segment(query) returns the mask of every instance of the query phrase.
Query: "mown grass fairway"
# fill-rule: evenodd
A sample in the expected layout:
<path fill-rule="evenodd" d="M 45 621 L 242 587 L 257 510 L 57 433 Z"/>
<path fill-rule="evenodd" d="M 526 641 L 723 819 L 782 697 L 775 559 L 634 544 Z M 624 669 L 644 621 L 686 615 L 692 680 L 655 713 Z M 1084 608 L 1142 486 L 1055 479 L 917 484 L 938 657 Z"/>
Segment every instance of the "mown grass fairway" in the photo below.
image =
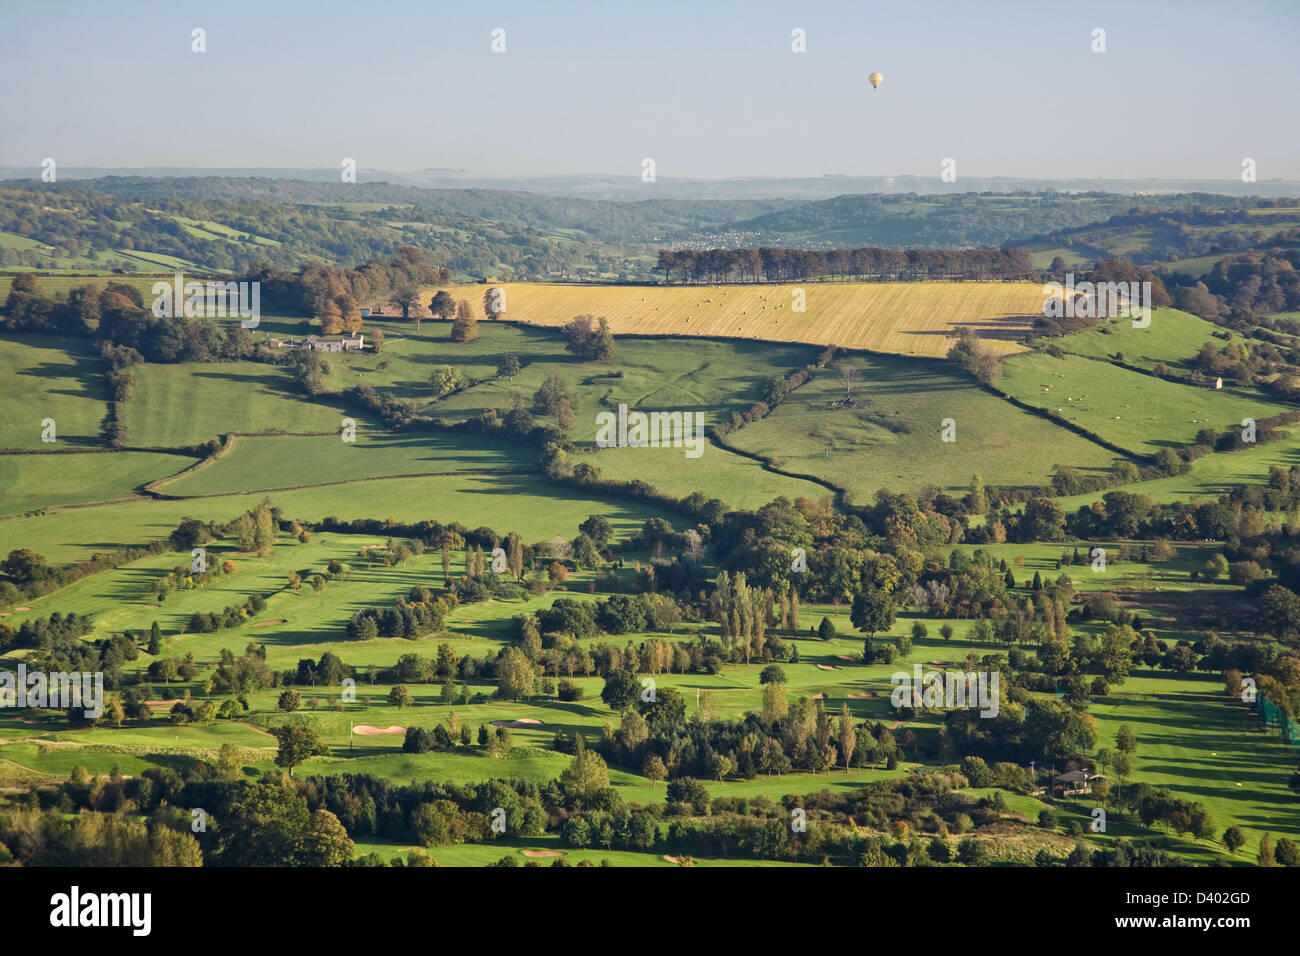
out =
<path fill-rule="evenodd" d="M 782 285 L 619 286 L 516 283 L 492 284 L 506 291 L 505 319 L 545 326 L 564 325 L 579 313 L 608 318 L 611 329 L 618 333 L 737 338 L 777 342 L 799 342 L 922 356 L 945 356 L 959 328 L 976 330 L 996 351 L 1013 352 L 1020 348 L 1012 341 L 1027 332 L 1043 306 L 1042 286 L 1027 282 L 811 283 Z M 449 288 L 455 298 L 467 298 L 475 315 L 482 316 L 484 285 Z M 802 289 L 806 296 L 806 312 L 792 312 L 793 290 Z"/>
<path fill-rule="evenodd" d="M 1143 670 L 1130 677 L 1119 693 L 1095 702 L 1089 709 L 1099 723 L 1099 739 L 1111 744 L 1121 724 L 1127 724 L 1137 737 L 1134 778 L 1203 803 L 1224 828 L 1230 819 L 1242 827 L 1249 838 L 1239 857 L 1252 860 L 1262 834 L 1300 838 L 1300 814 L 1295 811 L 1295 794 L 1286 786 L 1298 752 L 1272 736 L 1261 733 L 1240 702 L 1226 698 L 1218 675 L 1172 675 Z"/>
<path fill-rule="evenodd" d="M 466 681 L 470 693 L 487 695 L 481 702 L 447 704 L 438 683 L 411 685 L 414 706 L 399 709 L 386 702 L 390 686 L 367 676 L 406 652 L 432 656 L 437 643 L 448 642 L 457 653 L 480 657 L 506 644 L 509 617 L 547 605 L 560 595 L 592 600 L 584 591 L 589 572 L 575 574 L 568 592 L 463 606 L 450 614 L 447 634 L 415 642 L 393 639 L 349 643 L 343 636 L 344 621 L 358 608 L 383 606 L 414 584 L 435 585 L 442 575 L 436 553 L 413 558 L 404 566 L 383 567 L 359 557 L 365 546 L 382 543 L 379 537 L 323 534 L 304 545 L 283 537 L 268 556 L 242 555 L 229 539 L 211 545 L 213 560 L 233 559 L 236 571 L 204 588 L 174 592 L 160 607 L 152 600 L 153 583 L 183 555 L 162 555 L 84 580 L 10 620 L 45 614 L 50 606 L 97 615 L 96 635 L 124 630 L 143 631 L 156 619 L 164 629 L 166 657 L 193 653 L 201 664 L 214 665 L 223 649 L 239 654 L 250 640 L 266 644 L 268 664 L 280 671 L 329 650 L 359 670 L 356 702 L 342 703 L 337 687 L 303 688 L 303 718 L 316 726 L 333 753 L 304 763 L 298 774 L 368 773 L 402 784 L 414 779 L 474 781 L 504 776 L 544 783 L 562 772 L 569 759 L 549 749 L 556 730 L 595 736 L 618 716 L 599 700 L 601 677 L 576 676 L 584 698 L 568 703 L 546 698 L 515 702 L 492 699 L 493 680 Z M 1217 676 L 1136 670 L 1091 707 L 1100 725 L 1096 748 L 1110 746 L 1121 722 L 1130 726 L 1138 740 L 1134 774 L 1125 784 L 1143 781 L 1168 787 L 1175 795 L 1206 803 L 1220 829 L 1236 822 L 1248 832 L 1250 853 L 1264 832 L 1294 836 L 1299 828 L 1285 784 L 1295 753 L 1254 729 L 1239 705 L 1225 699 Z M 76 763 L 102 773 L 117 765 L 130 774 L 182 755 L 211 756 L 222 743 L 234 744 L 247 768 L 270 770 L 274 746 L 265 729 L 285 718 L 275 713 L 276 688 L 249 694 L 252 709 L 244 720 L 174 726 L 165 718 L 169 700 L 202 693 L 201 680 L 149 687 L 160 702 L 149 724 L 75 731 L 5 715 L 0 721 L 0 778 L 13 782 L 63 778 Z M 886 666 L 860 664 L 861 636 L 854 632 L 845 609 L 808 605 L 805 622 L 829 615 L 841 633 L 829 642 L 798 636 L 785 638 L 799 651 L 799 662 L 783 664 L 789 697 L 823 695 L 829 712 L 846 703 L 857 720 L 881 721 L 900 735 L 911 729 L 923 743 L 936 737 L 941 720 L 931 711 L 901 721 L 889 704 L 890 674 L 918 662 L 957 664 L 970 652 L 1006 651 L 1006 647 L 972 641 L 973 621 L 955 621 L 951 639 L 939 636 L 939 620 L 904 613 L 881 639 L 891 641 L 920 621 L 930 630 L 907 655 Z M 417 755 L 402 752 L 402 736 L 357 736 L 354 725 L 431 727 L 449 721 L 451 713 L 472 728 L 497 721 L 538 720 L 539 724 L 512 730 L 514 750 L 497 760 L 476 746 Z M 711 795 L 780 800 L 785 794 L 845 790 L 908 773 L 917 765 L 906 761 L 893 770 L 873 768 L 704 781 Z M 719 675 L 666 673 L 657 678 L 660 686 L 680 689 L 693 713 L 699 693 L 712 693 L 723 718 L 737 718 L 761 706 L 760 663 L 728 665 Z M 237 628 L 212 634 L 179 634 L 193 611 L 217 609 L 255 592 L 270 595 L 264 611 Z M 1220 847 L 1143 828 L 1139 821 L 1115 814 L 1109 834 L 1089 836 L 1097 845 L 1119 836 L 1168 835 L 1182 850 L 1205 862 L 1226 856 Z M 609 779 L 625 800 L 646 803 L 662 800 L 664 790 L 631 768 L 614 765 Z M 321 569 L 335 557 L 351 569 L 320 592 L 284 587 L 287 571 Z M 641 633 L 595 641 L 690 640 L 700 630 L 717 635 L 712 623 L 679 627 L 673 634 Z M 1021 819 L 1033 821 L 1044 804 L 1032 796 L 1007 795 L 1008 807 Z M 996 551 L 1031 553 L 1022 571 L 1042 562 L 1044 546 L 1003 545 Z M 1086 819 L 1090 803 L 1073 801 L 1059 808 L 1063 819 Z M 141 671 L 152 658 L 145 654 L 128 669 Z"/>

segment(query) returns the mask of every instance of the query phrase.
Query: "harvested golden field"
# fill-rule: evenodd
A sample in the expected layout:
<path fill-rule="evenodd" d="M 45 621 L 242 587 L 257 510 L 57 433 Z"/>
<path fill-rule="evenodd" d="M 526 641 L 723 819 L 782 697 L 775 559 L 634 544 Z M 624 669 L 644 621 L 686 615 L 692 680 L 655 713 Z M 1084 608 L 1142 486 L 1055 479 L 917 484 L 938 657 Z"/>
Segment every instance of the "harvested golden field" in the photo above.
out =
<path fill-rule="evenodd" d="M 1024 334 L 1043 307 L 1042 286 L 1032 283 L 923 282 L 919 283 L 825 283 L 700 286 L 634 286 L 513 283 L 464 285 L 448 289 L 454 297 L 468 299 L 473 315 L 483 318 L 483 293 L 489 288 L 505 289 L 505 319 L 544 326 L 563 325 L 580 313 L 607 318 L 614 334 L 691 335 L 830 345 L 906 355 L 945 356 L 958 329 L 971 327 L 999 353 L 1021 350 L 1014 340 Z M 804 292 L 806 311 L 794 312 L 796 289 Z M 432 287 L 421 292 L 426 303 L 436 289 Z"/>

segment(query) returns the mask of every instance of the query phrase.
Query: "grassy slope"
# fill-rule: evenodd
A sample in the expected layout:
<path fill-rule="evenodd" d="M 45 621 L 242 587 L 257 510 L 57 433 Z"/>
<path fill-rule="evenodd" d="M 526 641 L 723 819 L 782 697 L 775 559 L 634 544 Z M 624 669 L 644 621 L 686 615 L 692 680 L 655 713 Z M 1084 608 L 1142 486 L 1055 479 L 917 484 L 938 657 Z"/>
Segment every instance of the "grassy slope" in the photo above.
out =
<path fill-rule="evenodd" d="M 0 448 L 29 449 L 44 451 L 71 446 L 93 446 L 102 444 L 101 423 L 107 412 L 108 389 L 103 376 L 103 366 L 88 341 L 18 333 L 5 333 L 0 339 L 0 382 L 5 384 L 6 410 L 0 421 Z M 47 418 L 55 419 L 57 443 L 42 443 L 42 421 Z"/>
<path fill-rule="evenodd" d="M 562 533 L 572 537 L 578 524 L 590 514 L 601 513 L 623 526 L 638 525 L 663 511 L 634 503 L 584 495 L 572 489 L 553 486 L 531 476 L 484 477 L 448 475 L 423 478 L 400 478 L 361 485 L 327 486 L 275 493 L 272 498 L 287 517 L 315 522 L 329 515 L 345 518 L 393 517 L 398 521 L 467 519 L 473 523 L 515 529 L 532 541 Z M 75 509 L 55 509 L 42 516 L 0 519 L 0 555 L 18 547 L 34 547 L 58 564 L 83 560 L 95 552 L 166 537 L 186 515 L 206 520 L 228 521 L 249 508 L 259 499 L 250 495 L 233 495 L 177 501 L 145 500 Z"/>
<path fill-rule="evenodd" d="M 1214 333 L 1223 331 L 1217 326 L 1192 314 L 1169 308 L 1153 310 L 1150 325 L 1144 328 L 1134 328 L 1131 319 L 1107 319 L 1095 328 L 1058 338 L 1042 340 L 1042 344 L 1053 344 L 1070 353 L 1102 359 L 1110 359 L 1122 352 L 1124 363 L 1150 371 L 1162 362 L 1175 369 L 1190 368 L 1190 361 L 1208 340 L 1220 346 L 1222 341 L 1215 338 Z"/>
<path fill-rule="evenodd" d="M 1046 483 L 1051 465 L 1064 461 L 1086 470 L 1110 467 L 1114 453 L 976 388 L 946 365 L 862 355 L 839 361 L 859 368 L 860 382 L 854 389 L 855 408 L 826 409 L 826 402 L 843 398 L 844 390 L 833 370 L 825 370 L 796 392 L 769 417 L 728 436 L 728 441 L 741 449 L 773 459 L 792 472 L 817 474 L 851 491 L 858 502 L 868 501 L 877 489 L 914 490 L 929 483 L 952 490 L 967 488 L 972 474 L 980 474 L 988 484 L 1015 486 Z M 948 417 L 956 420 L 956 443 L 941 441 L 942 422 Z M 835 446 L 827 456 L 821 434 L 831 436 Z"/>
<path fill-rule="evenodd" d="M 131 495 L 134 489 L 160 476 L 179 471 L 196 460 L 182 456 L 157 453 L 124 451 L 118 453 L 70 455 L 0 455 L 0 514 L 11 515 L 48 507 L 110 500 Z"/>
<path fill-rule="evenodd" d="M 306 401 L 297 389 L 290 370 L 255 362 L 211 363 L 147 364 L 139 368 L 135 397 L 124 406 L 124 418 L 130 445 L 138 447 L 176 447 L 197 444 L 230 432 L 288 431 L 298 433 L 337 433 L 344 415 L 354 416 L 360 429 L 372 424 L 363 416 L 324 401 Z"/>
<path fill-rule="evenodd" d="M 1196 460 L 1187 474 L 1124 485 L 1122 490 L 1135 494 L 1148 494 L 1163 502 L 1214 499 L 1244 485 L 1267 483 L 1271 467 L 1289 468 L 1300 463 L 1300 433 L 1293 429 L 1285 438 L 1243 451 L 1208 455 Z M 1100 499 L 1104 492 L 1082 494 L 1058 499 L 1069 514 Z"/>
<path fill-rule="evenodd" d="M 1020 401 L 1046 410 L 1136 454 L 1153 455 L 1166 446 L 1192 443 L 1199 429 L 1238 427 L 1244 418 L 1264 418 L 1283 412 L 1283 406 L 1260 401 L 1231 390 L 1216 391 L 1173 383 L 1099 361 L 1071 355 L 1059 359 L 1041 352 L 1012 358 L 1003 363 L 1003 376 L 996 386 Z"/>
<path fill-rule="evenodd" d="M 816 348 L 743 342 L 620 339 L 618 360 L 608 363 L 581 363 L 564 351 L 557 333 L 504 323 L 481 322 L 479 339 L 469 343 L 450 343 L 448 323 L 428 321 L 417 334 L 408 329 L 400 340 L 388 340 L 382 355 L 349 356 L 336 363 L 332 383 L 336 388 L 361 380 L 387 394 L 419 404 L 431 415 L 455 421 L 475 417 L 482 407 L 509 408 L 512 392 L 521 391 L 527 403 L 549 374 L 559 374 L 579 395 L 574 440 L 589 443 L 595 441 L 599 411 L 616 412 L 620 402 L 647 411 L 660 410 L 704 413 L 706 428 L 745 411 L 761 398 L 760 382 L 774 373 L 787 374 L 814 359 Z M 815 483 L 766 471 L 758 463 L 710 444 L 699 459 L 686 458 L 681 449 L 643 448 L 605 449 L 573 459 L 595 465 L 604 476 L 621 480 L 640 479 L 678 497 L 701 489 L 735 507 L 756 507 L 780 495 L 822 497 L 829 491 Z M 428 380 L 434 366 L 452 364 L 477 385 L 430 404 Z M 497 362 L 507 351 L 519 355 L 525 367 L 513 381 L 496 376 Z M 538 420 L 549 424 L 553 419 L 539 414 Z"/>
<path fill-rule="evenodd" d="M 441 431 L 421 433 L 408 431 L 398 434 L 360 433 L 352 443 L 335 436 L 285 437 L 240 437 L 234 440 L 231 450 L 213 463 L 159 487 L 164 494 L 180 496 L 223 494 L 355 480 L 376 476 L 431 474 L 481 474 L 487 472 L 509 472 L 521 476 L 535 469 L 535 456 L 519 445 L 458 433 Z"/>

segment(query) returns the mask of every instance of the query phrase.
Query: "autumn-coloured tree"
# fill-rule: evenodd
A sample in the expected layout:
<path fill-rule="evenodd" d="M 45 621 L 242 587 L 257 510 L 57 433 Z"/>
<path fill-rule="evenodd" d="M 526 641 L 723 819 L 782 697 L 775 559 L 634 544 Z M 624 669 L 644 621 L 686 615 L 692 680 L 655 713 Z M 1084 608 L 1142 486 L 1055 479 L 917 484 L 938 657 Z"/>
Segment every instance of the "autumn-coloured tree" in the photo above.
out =
<path fill-rule="evenodd" d="M 507 539 L 507 561 L 510 572 L 517 579 L 522 578 L 523 564 L 523 551 L 522 538 L 516 533 L 510 532 Z"/>
<path fill-rule="evenodd" d="M 321 333 L 328 336 L 340 334 L 344 329 L 343 316 L 337 304 L 331 300 L 325 304 L 319 318 L 321 325 Z"/>
<path fill-rule="evenodd" d="M 840 753 L 847 774 L 851 758 L 856 745 L 856 728 L 848 707 L 847 703 L 843 703 L 839 723 L 839 735 Z"/>
<path fill-rule="evenodd" d="M 452 342 L 465 343 L 474 341 L 478 336 L 478 323 L 476 319 L 468 315 L 462 316 L 458 314 L 452 323 L 450 338 Z"/>
<path fill-rule="evenodd" d="M 642 775 L 652 782 L 652 787 L 656 786 L 658 782 L 666 778 L 667 774 L 667 770 L 661 757 L 652 753 L 646 757 L 642 765 Z"/>

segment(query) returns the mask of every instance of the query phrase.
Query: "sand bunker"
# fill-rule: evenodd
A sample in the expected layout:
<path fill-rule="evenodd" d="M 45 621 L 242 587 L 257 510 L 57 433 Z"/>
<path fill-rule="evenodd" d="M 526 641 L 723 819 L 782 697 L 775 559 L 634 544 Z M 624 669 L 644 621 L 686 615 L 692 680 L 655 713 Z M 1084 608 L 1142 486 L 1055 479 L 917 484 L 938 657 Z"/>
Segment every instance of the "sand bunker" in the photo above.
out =
<path fill-rule="evenodd" d="M 840 670 L 841 668 L 837 666 L 827 665 L 821 664 L 817 664 L 818 669 L 827 670 Z"/>
<path fill-rule="evenodd" d="M 262 627 L 285 623 L 286 623 L 286 619 L 275 619 L 266 621 L 258 622 L 253 625 L 255 627 Z"/>
<path fill-rule="evenodd" d="M 852 699 L 863 699 L 873 697 L 875 694 L 868 692 L 859 692 L 855 693 L 851 693 L 847 696 Z"/>
<path fill-rule="evenodd" d="M 694 866 L 695 864 L 694 860 L 687 858 L 683 858 L 671 855 L 664 855 L 663 859 L 671 863 L 681 866 Z"/>
<path fill-rule="evenodd" d="M 353 732 L 359 735 L 367 736 L 378 735 L 397 735 L 406 733 L 406 728 L 394 725 L 382 729 L 367 725 L 358 725 L 352 728 Z"/>
<path fill-rule="evenodd" d="M 819 693 L 812 696 L 812 699 L 816 700 L 825 699 L 826 697 L 826 693 Z"/>
<path fill-rule="evenodd" d="M 31 610 L 31 606 L 24 606 L 20 607 L 13 608 L 15 612 L 25 612 Z"/>
<path fill-rule="evenodd" d="M 852 662 L 856 659 L 851 655 L 840 654 L 842 655 L 836 655 L 838 659 Z"/>
<path fill-rule="evenodd" d="M 519 728 L 538 727 L 543 725 L 541 720 L 530 718 L 516 719 L 518 720 L 506 721 L 500 720 L 492 722 L 492 726 L 496 727 Z"/>
<path fill-rule="evenodd" d="M 546 858 L 563 857 L 567 855 L 565 851 L 547 850 L 526 849 L 521 851 L 522 855 L 532 858 Z"/>

